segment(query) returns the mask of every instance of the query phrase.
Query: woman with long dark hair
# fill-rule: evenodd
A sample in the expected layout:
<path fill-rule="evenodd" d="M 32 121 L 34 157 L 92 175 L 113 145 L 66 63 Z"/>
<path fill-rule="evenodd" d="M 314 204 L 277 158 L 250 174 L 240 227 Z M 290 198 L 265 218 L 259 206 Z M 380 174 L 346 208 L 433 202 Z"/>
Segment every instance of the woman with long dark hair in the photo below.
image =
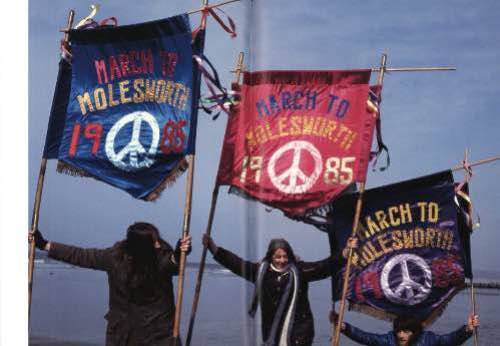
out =
<path fill-rule="evenodd" d="M 119 241 L 109 248 L 101 249 L 82 248 L 45 240 L 38 230 L 30 234 L 30 240 L 34 240 L 38 249 L 48 251 L 48 257 L 82 267 L 105 271 L 108 275 L 109 293 L 109 311 L 105 317 L 108 321 L 106 335 L 106 346 L 125 345 L 149 346 L 156 345 L 166 345 L 168 339 L 172 334 L 175 309 L 172 280 L 172 276 L 178 274 L 178 267 L 181 251 L 190 252 L 190 235 L 178 241 L 175 251 L 166 241 L 161 238 L 158 230 L 153 224 L 142 222 L 136 222 L 128 227 L 125 240 Z"/>
<path fill-rule="evenodd" d="M 284 239 L 274 239 L 270 241 L 266 254 L 261 262 L 252 262 L 244 260 L 233 253 L 217 245 L 206 233 L 203 238 L 203 244 L 207 246 L 216 261 L 236 274 L 255 284 L 255 292 L 250 308 L 249 313 L 253 318 L 259 303 L 261 308 L 262 326 L 262 338 L 266 346 L 276 345 L 285 346 L 297 345 L 306 346 L 312 344 L 314 337 L 314 323 L 308 296 L 308 282 L 326 279 L 338 268 L 340 258 L 329 257 L 323 260 L 315 262 L 304 262 L 297 259 L 289 243 Z M 355 243 L 350 240 L 349 245 L 354 247 Z"/>

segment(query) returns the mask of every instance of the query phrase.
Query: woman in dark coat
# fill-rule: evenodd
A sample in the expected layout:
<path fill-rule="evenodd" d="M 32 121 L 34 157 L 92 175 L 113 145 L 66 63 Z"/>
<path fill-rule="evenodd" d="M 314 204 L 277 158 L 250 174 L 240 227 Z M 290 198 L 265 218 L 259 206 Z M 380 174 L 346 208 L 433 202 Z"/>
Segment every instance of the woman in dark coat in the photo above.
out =
<path fill-rule="evenodd" d="M 47 251 L 50 258 L 69 263 L 78 266 L 107 272 L 109 289 L 109 311 L 105 317 L 108 321 L 106 335 L 106 346 L 158 346 L 167 344 L 167 339 L 172 335 L 173 321 L 175 309 L 172 280 L 172 276 L 177 274 L 181 250 L 190 252 L 190 236 L 186 237 L 179 241 L 175 250 L 160 237 L 158 230 L 154 225 L 142 222 L 137 222 L 128 227 L 126 239 L 118 242 L 109 248 L 101 249 L 87 249 L 45 240 L 40 232 L 36 231 L 31 234 L 30 239 L 34 239 L 37 248 Z"/>
<path fill-rule="evenodd" d="M 206 233 L 203 238 L 203 244 L 207 246 L 216 261 L 236 274 L 255 284 L 255 292 L 249 313 L 253 317 L 260 302 L 262 325 L 262 337 L 266 346 L 277 345 L 284 346 L 299 345 L 304 346 L 312 344 L 314 337 L 314 323 L 308 296 L 308 282 L 325 279 L 330 276 L 339 263 L 337 259 L 330 257 L 318 262 L 305 262 L 297 260 L 291 247 L 285 239 L 272 239 L 264 259 L 259 263 L 246 261 L 229 251 L 217 245 Z"/>

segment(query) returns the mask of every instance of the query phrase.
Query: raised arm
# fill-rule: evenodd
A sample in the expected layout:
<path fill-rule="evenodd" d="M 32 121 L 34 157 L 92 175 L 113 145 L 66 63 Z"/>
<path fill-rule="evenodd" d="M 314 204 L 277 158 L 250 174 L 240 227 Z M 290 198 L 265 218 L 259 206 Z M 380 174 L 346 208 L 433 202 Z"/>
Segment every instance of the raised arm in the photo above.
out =
<path fill-rule="evenodd" d="M 341 332 L 349 338 L 354 341 L 362 345 L 377 346 L 393 345 L 395 341 L 393 333 L 377 334 L 366 332 L 343 321 L 341 327 Z M 338 322 L 338 315 L 333 309 L 330 313 L 329 318 L 330 322 L 336 326 Z"/>
<path fill-rule="evenodd" d="M 111 270 L 112 262 L 111 248 L 102 249 L 84 248 L 53 242 L 49 242 L 50 248 L 47 255 L 51 258 L 81 267 L 105 271 Z"/>
<path fill-rule="evenodd" d="M 205 234 L 203 237 L 203 244 L 208 247 L 214 258 L 217 262 L 228 269 L 235 274 L 242 277 L 251 282 L 255 282 L 256 280 L 258 268 L 258 264 L 256 263 L 244 260 L 235 254 L 221 247 L 218 247 L 215 243 L 210 237 Z"/>
<path fill-rule="evenodd" d="M 37 248 L 41 250 L 48 251 L 48 256 L 51 258 L 81 267 L 106 271 L 111 270 L 112 260 L 111 248 L 102 249 L 82 248 L 78 247 L 45 240 L 39 230 L 37 230 L 30 234 L 30 241 L 34 241 Z"/>
<path fill-rule="evenodd" d="M 359 343 L 363 345 L 376 346 L 391 345 L 394 338 L 392 334 L 380 334 L 370 333 L 362 330 L 347 323 L 343 323 L 342 333 L 352 340 Z"/>
<path fill-rule="evenodd" d="M 473 335 L 473 329 L 479 326 L 479 317 L 476 315 L 470 315 L 468 318 L 467 324 L 462 326 L 456 330 L 448 334 L 442 335 L 437 335 L 437 340 L 436 345 L 461 345 L 469 338 Z"/>
<path fill-rule="evenodd" d="M 329 256 L 331 257 L 319 261 L 313 262 L 300 262 L 301 273 L 303 278 L 307 281 L 316 281 L 324 279 L 332 275 L 338 268 L 340 261 L 338 257 Z"/>
<path fill-rule="evenodd" d="M 301 262 L 302 274 L 304 279 L 308 281 L 315 281 L 324 279 L 330 276 L 339 269 L 340 266 L 344 264 L 349 248 L 353 248 L 357 247 L 357 240 L 354 238 L 349 238 L 347 245 L 343 252 L 341 256 L 335 257 L 331 256 L 323 260 L 315 262 Z"/>

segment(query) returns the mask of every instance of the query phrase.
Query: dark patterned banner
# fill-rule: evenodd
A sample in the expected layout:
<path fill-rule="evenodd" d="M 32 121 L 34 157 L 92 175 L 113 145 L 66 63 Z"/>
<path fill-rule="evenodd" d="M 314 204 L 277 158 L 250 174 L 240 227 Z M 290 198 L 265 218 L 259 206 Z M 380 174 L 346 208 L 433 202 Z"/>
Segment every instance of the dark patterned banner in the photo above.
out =
<path fill-rule="evenodd" d="M 199 92 L 199 76 L 193 64 L 193 53 L 200 54 L 203 49 L 203 32 L 199 32 L 196 47 L 191 46 L 192 35 L 187 14 L 142 24 L 69 31 L 72 56 L 71 66 L 65 62 L 61 63 L 58 85 L 61 95 L 56 91 L 52 112 L 48 134 L 44 156 L 49 158 L 58 157 L 60 170 L 83 175 L 89 175 L 126 191 L 134 197 L 149 200 L 153 199 L 186 168 L 185 155 L 194 152 L 197 101 Z M 72 81 L 63 80 L 70 75 Z"/>
<path fill-rule="evenodd" d="M 241 88 L 241 102 L 233 108 L 227 126 L 218 175 L 218 184 L 229 185 L 249 196 L 271 206 L 282 210 L 289 215 L 300 215 L 329 202 L 353 183 L 365 180 L 377 114 L 367 111 L 370 70 L 353 70 L 349 71 L 267 71 L 246 73 Z"/>
<path fill-rule="evenodd" d="M 357 234 L 359 241 L 358 248 L 354 250 L 348 296 L 352 307 L 379 317 L 393 317 L 398 314 L 411 315 L 426 319 L 437 316 L 453 296 L 464 284 L 464 268 L 469 256 L 467 247 L 464 251 L 464 241 L 468 239 L 468 230 L 461 230 L 459 226 L 457 215 L 460 211 L 456 202 L 452 172 L 445 172 L 366 191 L 363 198 L 363 207 Z M 357 194 L 342 197 L 333 203 L 333 225 L 330 230 L 330 241 L 333 254 L 341 251 L 351 233 L 356 198 Z M 337 289 L 333 296 L 337 301 L 340 297 L 339 289 L 343 280 L 344 267 L 334 276 Z"/>

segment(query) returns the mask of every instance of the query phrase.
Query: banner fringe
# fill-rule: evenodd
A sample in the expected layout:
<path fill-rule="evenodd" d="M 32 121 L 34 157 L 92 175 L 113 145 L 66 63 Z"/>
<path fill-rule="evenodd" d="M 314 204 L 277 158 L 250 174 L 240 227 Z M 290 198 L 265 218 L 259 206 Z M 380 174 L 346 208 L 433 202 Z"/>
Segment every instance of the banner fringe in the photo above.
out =
<path fill-rule="evenodd" d="M 168 176 L 166 176 L 156 189 L 146 196 L 145 199 L 147 201 L 154 201 L 161 196 L 162 192 L 167 188 L 171 187 L 180 176 L 187 170 L 188 164 L 187 159 L 183 158 L 170 173 Z"/>
<path fill-rule="evenodd" d="M 56 171 L 59 173 L 68 175 L 76 177 L 91 177 L 91 175 L 83 170 L 80 169 L 62 161 L 58 161 Z"/>
<path fill-rule="evenodd" d="M 163 191 L 173 185 L 179 176 L 180 176 L 187 170 L 188 166 L 187 160 L 184 157 L 175 167 L 162 181 L 155 189 L 144 198 L 144 200 L 149 201 L 154 201 L 159 198 Z M 90 177 L 100 181 L 101 180 L 82 170 L 59 160 L 56 169 L 58 173 L 64 174 L 76 177 Z"/>
<path fill-rule="evenodd" d="M 358 312 L 366 314 L 381 320 L 390 321 L 392 322 L 396 317 L 396 315 L 384 311 L 364 304 L 359 304 L 350 302 L 349 305 L 349 310 Z"/>
<path fill-rule="evenodd" d="M 358 312 L 366 314 L 379 319 L 391 322 L 397 317 L 397 314 L 393 314 L 371 306 L 365 304 L 361 304 L 349 302 L 349 310 Z M 461 291 L 465 286 L 465 282 L 459 286 L 452 292 L 449 295 L 442 304 L 433 311 L 426 319 L 422 321 L 424 328 L 429 326 L 435 322 L 443 313 L 450 302 L 457 293 Z"/>

